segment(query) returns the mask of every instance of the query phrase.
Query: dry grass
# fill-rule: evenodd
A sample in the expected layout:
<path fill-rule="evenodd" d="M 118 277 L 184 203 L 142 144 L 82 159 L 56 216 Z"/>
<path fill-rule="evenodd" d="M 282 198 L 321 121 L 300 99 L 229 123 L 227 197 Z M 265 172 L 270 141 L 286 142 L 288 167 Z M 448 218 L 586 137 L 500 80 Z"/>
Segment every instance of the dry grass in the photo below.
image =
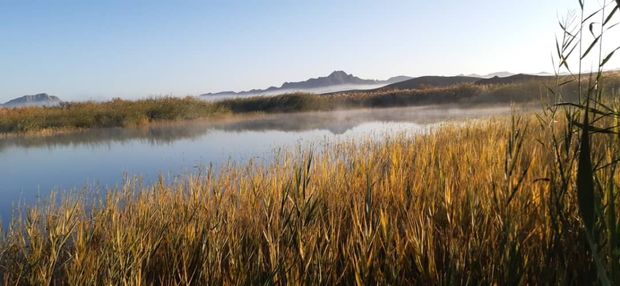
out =
<path fill-rule="evenodd" d="M 569 185 L 562 185 L 556 162 L 563 159 L 547 143 L 552 141 L 552 134 L 566 127 L 562 121 L 544 121 L 529 117 L 523 120 L 498 119 L 485 122 L 472 122 L 462 127 L 446 126 L 429 134 L 412 137 L 398 136 L 378 142 L 352 143 L 333 143 L 317 154 L 300 156 L 293 152 L 280 154 L 271 166 L 230 167 L 216 176 L 210 173 L 171 184 L 160 183 L 147 188 L 129 180 L 123 189 L 109 193 L 92 204 L 83 198 L 69 197 L 59 206 L 45 205 L 30 210 L 24 219 L 15 221 L 0 239 L 0 270 L 4 284 L 138 285 L 289 284 L 400 284 L 589 284 L 596 279 L 596 270 L 583 236 L 583 227 L 576 207 L 574 191 L 575 166 L 563 171 L 562 178 L 569 176 Z M 593 147 L 600 156 L 612 156 L 608 140 L 593 140 Z M 609 180 L 615 189 L 620 181 L 615 170 Z M 561 204 L 557 201 L 558 189 L 564 193 Z"/>
<path fill-rule="evenodd" d="M 214 104 L 193 98 L 171 98 L 149 99 L 134 101 L 117 99 L 107 102 L 97 103 L 93 102 L 75 103 L 64 104 L 60 107 L 34 107 L 10 109 L 0 109 L 0 133 L 39 133 L 54 132 L 59 130 L 64 131 L 74 129 L 117 127 L 139 126 L 154 122 L 171 121 L 177 121 L 209 117 L 215 114 L 227 113 Z"/>

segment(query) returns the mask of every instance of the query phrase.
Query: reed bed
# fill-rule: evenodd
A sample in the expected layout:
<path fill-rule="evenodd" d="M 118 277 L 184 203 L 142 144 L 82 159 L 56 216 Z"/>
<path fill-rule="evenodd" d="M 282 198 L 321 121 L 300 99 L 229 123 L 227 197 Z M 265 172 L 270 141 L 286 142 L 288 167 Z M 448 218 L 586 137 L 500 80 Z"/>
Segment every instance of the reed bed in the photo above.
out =
<path fill-rule="evenodd" d="M 566 159 L 548 143 L 567 126 L 567 122 L 527 116 L 470 122 L 464 125 L 446 125 L 427 134 L 414 136 L 401 135 L 378 141 L 328 143 L 320 152 L 280 152 L 271 165 L 230 166 L 217 174 L 209 172 L 175 182 L 145 186 L 130 178 L 124 186 L 94 200 L 73 196 L 65 197 L 60 204 L 40 204 L 16 218 L 0 238 L 0 272 L 4 285 L 215 285 L 258 284 L 367 285 L 378 284 L 413 285 L 446 284 L 590 284 L 597 279 L 596 262 L 584 237 L 584 225 L 578 211 L 575 192 L 577 168 L 574 163 L 560 172 L 557 163 Z M 592 139 L 592 149 L 600 158 L 611 158 L 617 151 L 607 138 Z M 601 167 L 596 174 L 616 192 L 620 179 L 617 171 Z M 619 200 L 615 193 L 612 197 L 602 196 L 607 203 Z M 602 247 L 610 247 L 605 237 L 599 237 Z M 567 141 L 565 146 L 569 147 L 577 143 Z"/>
<path fill-rule="evenodd" d="M 64 103 L 58 107 L 32 107 L 8 109 L 0 107 L 0 134 L 30 133 L 43 134 L 52 132 L 93 128 L 128 127 L 139 126 L 154 122 L 191 120 L 226 113 L 214 104 L 194 98 L 188 97 L 184 98 L 156 98 L 133 101 L 117 99 L 107 102 Z"/>

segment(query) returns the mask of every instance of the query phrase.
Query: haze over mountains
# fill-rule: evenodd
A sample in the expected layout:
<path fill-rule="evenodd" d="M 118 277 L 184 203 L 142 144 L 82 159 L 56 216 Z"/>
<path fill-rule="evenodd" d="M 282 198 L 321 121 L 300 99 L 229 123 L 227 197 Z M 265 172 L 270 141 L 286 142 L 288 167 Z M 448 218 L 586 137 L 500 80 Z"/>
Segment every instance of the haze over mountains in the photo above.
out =
<path fill-rule="evenodd" d="M 279 87 L 270 87 L 266 89 L 256 89 L 238 92 L 230 91 L 203 94 L 202 96 L 251 96 L 262 95 L 260 96 L 297 92 L 326 93 L 356 89 L 360 90 L 377 88 L 394 83 L 410 79 L 412 77 L 404 76 L 397 76 L 384 80 L 363 79 L 343 71 L 335 71 L 327 76 L 309 79 L 305 81 L 291 82 L 285 82 Z"/>
<path fill-rule="evenodd" d="M 476 74 L 452 76 L 424 76 L 420 77 L 400 76 L 392 77 L 386 80 L 363 79 L 343 71 L 335 71 L 327 76 L 309 79 L 305 81 L 291 82 L 285 82 L 279 87 L 274 86 L 264 89 L 255 89 L 239 92 L 229 91 L 201 94 L 205 99 L 218 99 L 253 96 L 270 96 L 288 93 L 301 92 L 320 94 L 326 94 L 350 91 L 354 91 L 373 90 L 381 88 L 386 89 L 411 89 L 429 87 L 442 87 L 456 84 L 471 83 L 484 79 L 503 78 L 513 76 L 516 74 L 504 71 L 483 75 Z"/>
<path fill-rule="evenodd" d="M 502 77 L 506 77 L 511 76 L 516 74 L 510 72 L 504 71 L 499 71 L 501 72 L 496 72 L 484 75 L 477 74 L 475 73 L 466 75 L 462 74 L 458 75 L 461 76 L 463 76 L 479 78 L 485 78 Z"/>

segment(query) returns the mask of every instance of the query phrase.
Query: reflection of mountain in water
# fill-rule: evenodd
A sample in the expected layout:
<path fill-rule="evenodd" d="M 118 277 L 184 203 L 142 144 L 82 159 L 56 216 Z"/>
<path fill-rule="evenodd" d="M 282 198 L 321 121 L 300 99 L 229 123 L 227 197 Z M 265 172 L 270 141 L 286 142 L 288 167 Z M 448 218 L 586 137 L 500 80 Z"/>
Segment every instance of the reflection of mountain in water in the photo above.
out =
<path fill-rule="evenodd" d="M 259 132 L 274 131 L 297 132 L 313 130 L 327 130 L 334 134 L 341 134 L 361 124 L 368 122 L 411 122 L 419 124 L 429 124 L 464 118 L 471 118 L 510 112 L 510 108 L 506 107 L 498 108 L 469 108 L 465 109 L 455 108 L 451 109 L 428 107 L 408 107 L 404 108 L 370 109 L 322 112 L 264 115 L 238 121 L 231 121 L 209 122 L 201 121 L 177 123 L 166 125 L 155 125 L 138 128 L 117 128 L 89 130 L 46 137 L 31 136 L 0 139 L 0 152 L 10 147 L 31 148 L 44 146 L 49 147 L 84 145 L 98 146 L 121 142 L 140 141 L 155 145 L 172 144 L 177 140 L 194 139 L 207 135 L 212 131 L 237 132 Z"/>

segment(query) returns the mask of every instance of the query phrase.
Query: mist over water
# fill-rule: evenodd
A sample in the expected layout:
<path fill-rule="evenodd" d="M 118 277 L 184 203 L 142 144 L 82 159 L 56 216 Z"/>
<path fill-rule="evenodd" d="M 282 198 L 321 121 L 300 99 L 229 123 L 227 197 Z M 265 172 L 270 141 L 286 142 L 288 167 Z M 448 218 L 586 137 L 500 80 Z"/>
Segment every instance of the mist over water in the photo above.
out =
<path fill-rule="evenodd" d="M 13 204 L 20 202 L 26 205 L 30 204 L 39 196 L 44 199 L 53 191 L 105 190 L 122 184 L 124 175 L 141 177 L 146 185 L 152 183 L 161 175 L 169 181 L 180 176 L 198 173 L 211 165 L 216 171 L 226 164 L 244 164 L 251 160 L 259 164 L 270 162 L 276 149 L 310 146 L 320 146 L 320 142 L 331 142 L 339 140 L 364 140 L 368 138 L 379 138 L 400 133 L 417 134 L 445 122 L 507 114 L 511 112 L 510 107 L 492 108 L 466 108 L 410 107 L 406 108 L 372 109 L 267 115 L 213 122 L 200 121 L 148 126 L 140 128 L 123 128 L 101 129 L 44 137 L 17 137 L 0 139 L 0 194 L 4 199 L 0 204 L 0 215 L 5 221 L 10 215 Z"/>
<path fill-rule="evenodd" d="M 229 99 L 241 98 L 259 96 L 274 96 L 278 95 L 296 93 L 300 92 L 304 93 L 321 94 L 330 93 L 353 90 L 370 90 L 380 88 L 386 86 L 386 84 L 343 84 L 341 85 L 334 85 L 320 88 L 306 89 L 280 89 L 272 91 L 249 92 L 240 94 L 230 94 L 228 93 L 203 96 L 202 99 L 209 101 L 217 101 Z"/>

